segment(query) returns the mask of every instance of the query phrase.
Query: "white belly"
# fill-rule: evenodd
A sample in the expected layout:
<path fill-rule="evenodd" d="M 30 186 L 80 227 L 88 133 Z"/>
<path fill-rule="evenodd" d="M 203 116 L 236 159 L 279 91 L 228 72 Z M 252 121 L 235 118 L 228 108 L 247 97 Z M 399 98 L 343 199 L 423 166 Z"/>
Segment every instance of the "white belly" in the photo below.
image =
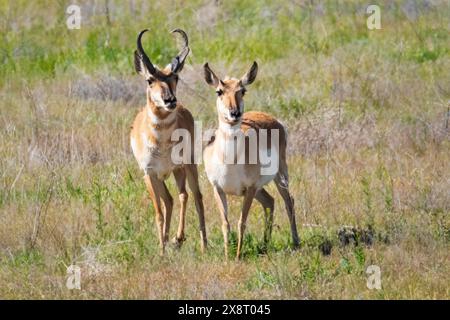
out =
<path fill-rule="evenodd" d="M 250 186 L 252 181 L 247 178 L 245 171 L 244 165 L 228 165 L 216 163 L 206 172 L 209 180 L 212 184 L 221 188 L 226 194 L 241 195 L 246 187 Z"/>
<path fill-rule="evenodd" d="M 225 164 L 214 155 L 210 158 L 205 157 L 205 170 L 210 183 L 222 189 L 226 194 L 237 195 L 242 195 L 246 188 L 251 187 L 255 187 L 259 189 L 273 180 L 276 174 L 264 175 L 260 175 L 260 166 L 258 165 L 251 166 L 243 164 Z"/>
<path fill-rule="evenodd" d="M 148 174 L 152 174 L 157 176 L 159 180 L 164 180 L 168 178 L 168 177 L 172 172 L 175 169 L 176 165 L 171 161 L 170 156 L 158 157 L 154 157 L 150 156 L 150 160 L 148 162 L 144 171 Z"/>

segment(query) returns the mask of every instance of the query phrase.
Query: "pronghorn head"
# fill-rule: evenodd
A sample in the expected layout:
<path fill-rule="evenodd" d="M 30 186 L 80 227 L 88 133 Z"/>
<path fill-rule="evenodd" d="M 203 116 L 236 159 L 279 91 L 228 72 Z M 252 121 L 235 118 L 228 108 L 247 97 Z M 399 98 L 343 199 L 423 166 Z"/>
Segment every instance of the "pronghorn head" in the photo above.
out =
<path fill-rule="evenodd" d="M 243 98 L 245 94 L 247 85 L 251 84 L 255 80 L 258 70 L 258 66 L 256 62 L 253 62 L 253 64 L 248 72 L 239 79 L 228 77 L 224 78 L 223 80 L 218 78 L 209 66 L 207 62 L 204 66 L 204 76 L 207 83 L 216 89 L 217 96 L 217 103 L 216 103 L 219 116 L 219 120 L 231 125 L 235 125 L 239 123 L 244 111 L 244 103 Z"/>
<path fill-rule="evenodd" d="M 145 29 L 139 33 L 137 40 L 137 49 L 134 53 L 134 62 L 136 72 L 142 75 L 148 83 L 147 90 L 148 99 L 152 102 L 152 107 L 158 109 L 152 111 L 158 111 L 165 110 L 166 112 L 170 112 L 176 109 L 177 105 L 176 92 L 176 88 L 178 81 L 178 73 L 182 70 L 186 58 L 190 51 L 188 44 L 188 38 L 185 32 L 180 29 L 173 30 L 172 33 L 179 33 L 182 37 L 184 41 L 184 46 L 170 64 L 163 69 L 158 69 L 158 67 L 154 66 L 142 47 L 141 39 L 144 33 L 149 30 Z"/>

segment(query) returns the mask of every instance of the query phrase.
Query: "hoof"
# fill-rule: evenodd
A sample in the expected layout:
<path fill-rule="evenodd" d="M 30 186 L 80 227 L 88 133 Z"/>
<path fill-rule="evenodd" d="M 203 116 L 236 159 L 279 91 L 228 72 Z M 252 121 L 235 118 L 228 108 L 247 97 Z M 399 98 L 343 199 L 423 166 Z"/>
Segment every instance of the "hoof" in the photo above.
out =
<path fill-rule="evenodd" d="M 185 240 L 186 240 L 185 237 L 181 238 L 175 237 L 172 239 L 172 243 L 176 248 L 180 248 Z"/>

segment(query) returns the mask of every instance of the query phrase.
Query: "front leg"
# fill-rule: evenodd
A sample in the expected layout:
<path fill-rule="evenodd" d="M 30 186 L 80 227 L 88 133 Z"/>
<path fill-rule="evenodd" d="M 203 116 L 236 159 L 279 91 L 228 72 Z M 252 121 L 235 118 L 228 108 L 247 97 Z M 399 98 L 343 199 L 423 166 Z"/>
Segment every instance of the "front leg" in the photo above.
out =
<path fill-rule="evenodd" d="M 160 243 L 160 254 L 163 255 L 165 251 L 164 230 L 164 215 L 162 211 L 160 199 L 163 191 L 164 185 L 163 187 L 162 182 L 155 177 L 147 174 L 143 177 L 151 199 L 153 203 L 155 210 L 155 216 L 157 231 Z"/>
<path fill-rule="evenodd" d="M 185 222 L 186 206 L 188 199 L 188 194 L 186 190 L 186 173 L 183 167 L 178 169 L 174 170 L 173 174 L 174 174 L 175 179 L 179 193 L 180 207 L 179 219 L 179 223 L 176 237 L 175 237 L 174 241 L 177 246 L 181 246 L 181 245 L 185 240 L 185 231 L 184 233 L 185 226 Z"/>
<path fill-rule="evenodd" d="M 246 225 L 246 222 L 251 205 L 254 198 L 257 190 L 253 187 L 249 187 L 246 191 L 244 197 L 243 206 L 240 218 L 238 224 L 238 229 L 239 233 L 238 238 L 238 244 L 237 249 L 236 260 L 239 260 L 241 255 L 242 245 L 243 241 L 243 237 Z"/>
<path fill-rule="evenodd" d="M 226 196 L 222 189 L 216 186 L 214 186 L 214 194 L 220 213 L 222 221 L 222 229 L 224 241 L 225 257 L 227 260 L 228 258 L 228 238 L 230 230 L 229 222 L 227 217 L 228 213 L 227 201 Z"/>
<path fill-rule="evenodd" d="M 163 200 L 165 210 L 164 211 L 165 214 L 164 219 L 164 230 L 163 239 L 164 243 L 167 243 L 169 238 L 170 227 L 172 214 L 173 206 L 173 199 L 164 181 L 161 181 L 162 187 L 161 199 Z"/>

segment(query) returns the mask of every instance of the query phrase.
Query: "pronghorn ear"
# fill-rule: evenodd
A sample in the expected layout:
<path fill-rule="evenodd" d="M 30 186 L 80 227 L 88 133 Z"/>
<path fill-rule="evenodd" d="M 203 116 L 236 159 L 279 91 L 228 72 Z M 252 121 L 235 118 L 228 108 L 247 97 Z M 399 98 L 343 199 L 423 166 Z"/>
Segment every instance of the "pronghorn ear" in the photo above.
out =
<path fill-rule="evenodd" d="M 243 86 L 249 85 L 249 84 L 253 83 L 256 77 L 258 70 L 258 65 L 255 60 L 253 63 L 253 64 L 248 72 L 241 78 L 241 82 Z"/>
<path fill-rule="evenodd" d="M 145 65 L 143 60 L 137 50 L 135 50 L 134 53 L 134 64 L 136 72 L 141 75 L 146 79 L 144 80 L 149 80 L 151 77 L 151 75 L 149 71 Z"/>
<path fill-rule="evenodd" d="M 220 80 L 210 68 L 208 64 L 209 63 L 205 63 L 204 68 L 204 76 L 205 80 L 209 85 L 215 87 L 213 88 L 217 88 L 219 84 Z"/>

